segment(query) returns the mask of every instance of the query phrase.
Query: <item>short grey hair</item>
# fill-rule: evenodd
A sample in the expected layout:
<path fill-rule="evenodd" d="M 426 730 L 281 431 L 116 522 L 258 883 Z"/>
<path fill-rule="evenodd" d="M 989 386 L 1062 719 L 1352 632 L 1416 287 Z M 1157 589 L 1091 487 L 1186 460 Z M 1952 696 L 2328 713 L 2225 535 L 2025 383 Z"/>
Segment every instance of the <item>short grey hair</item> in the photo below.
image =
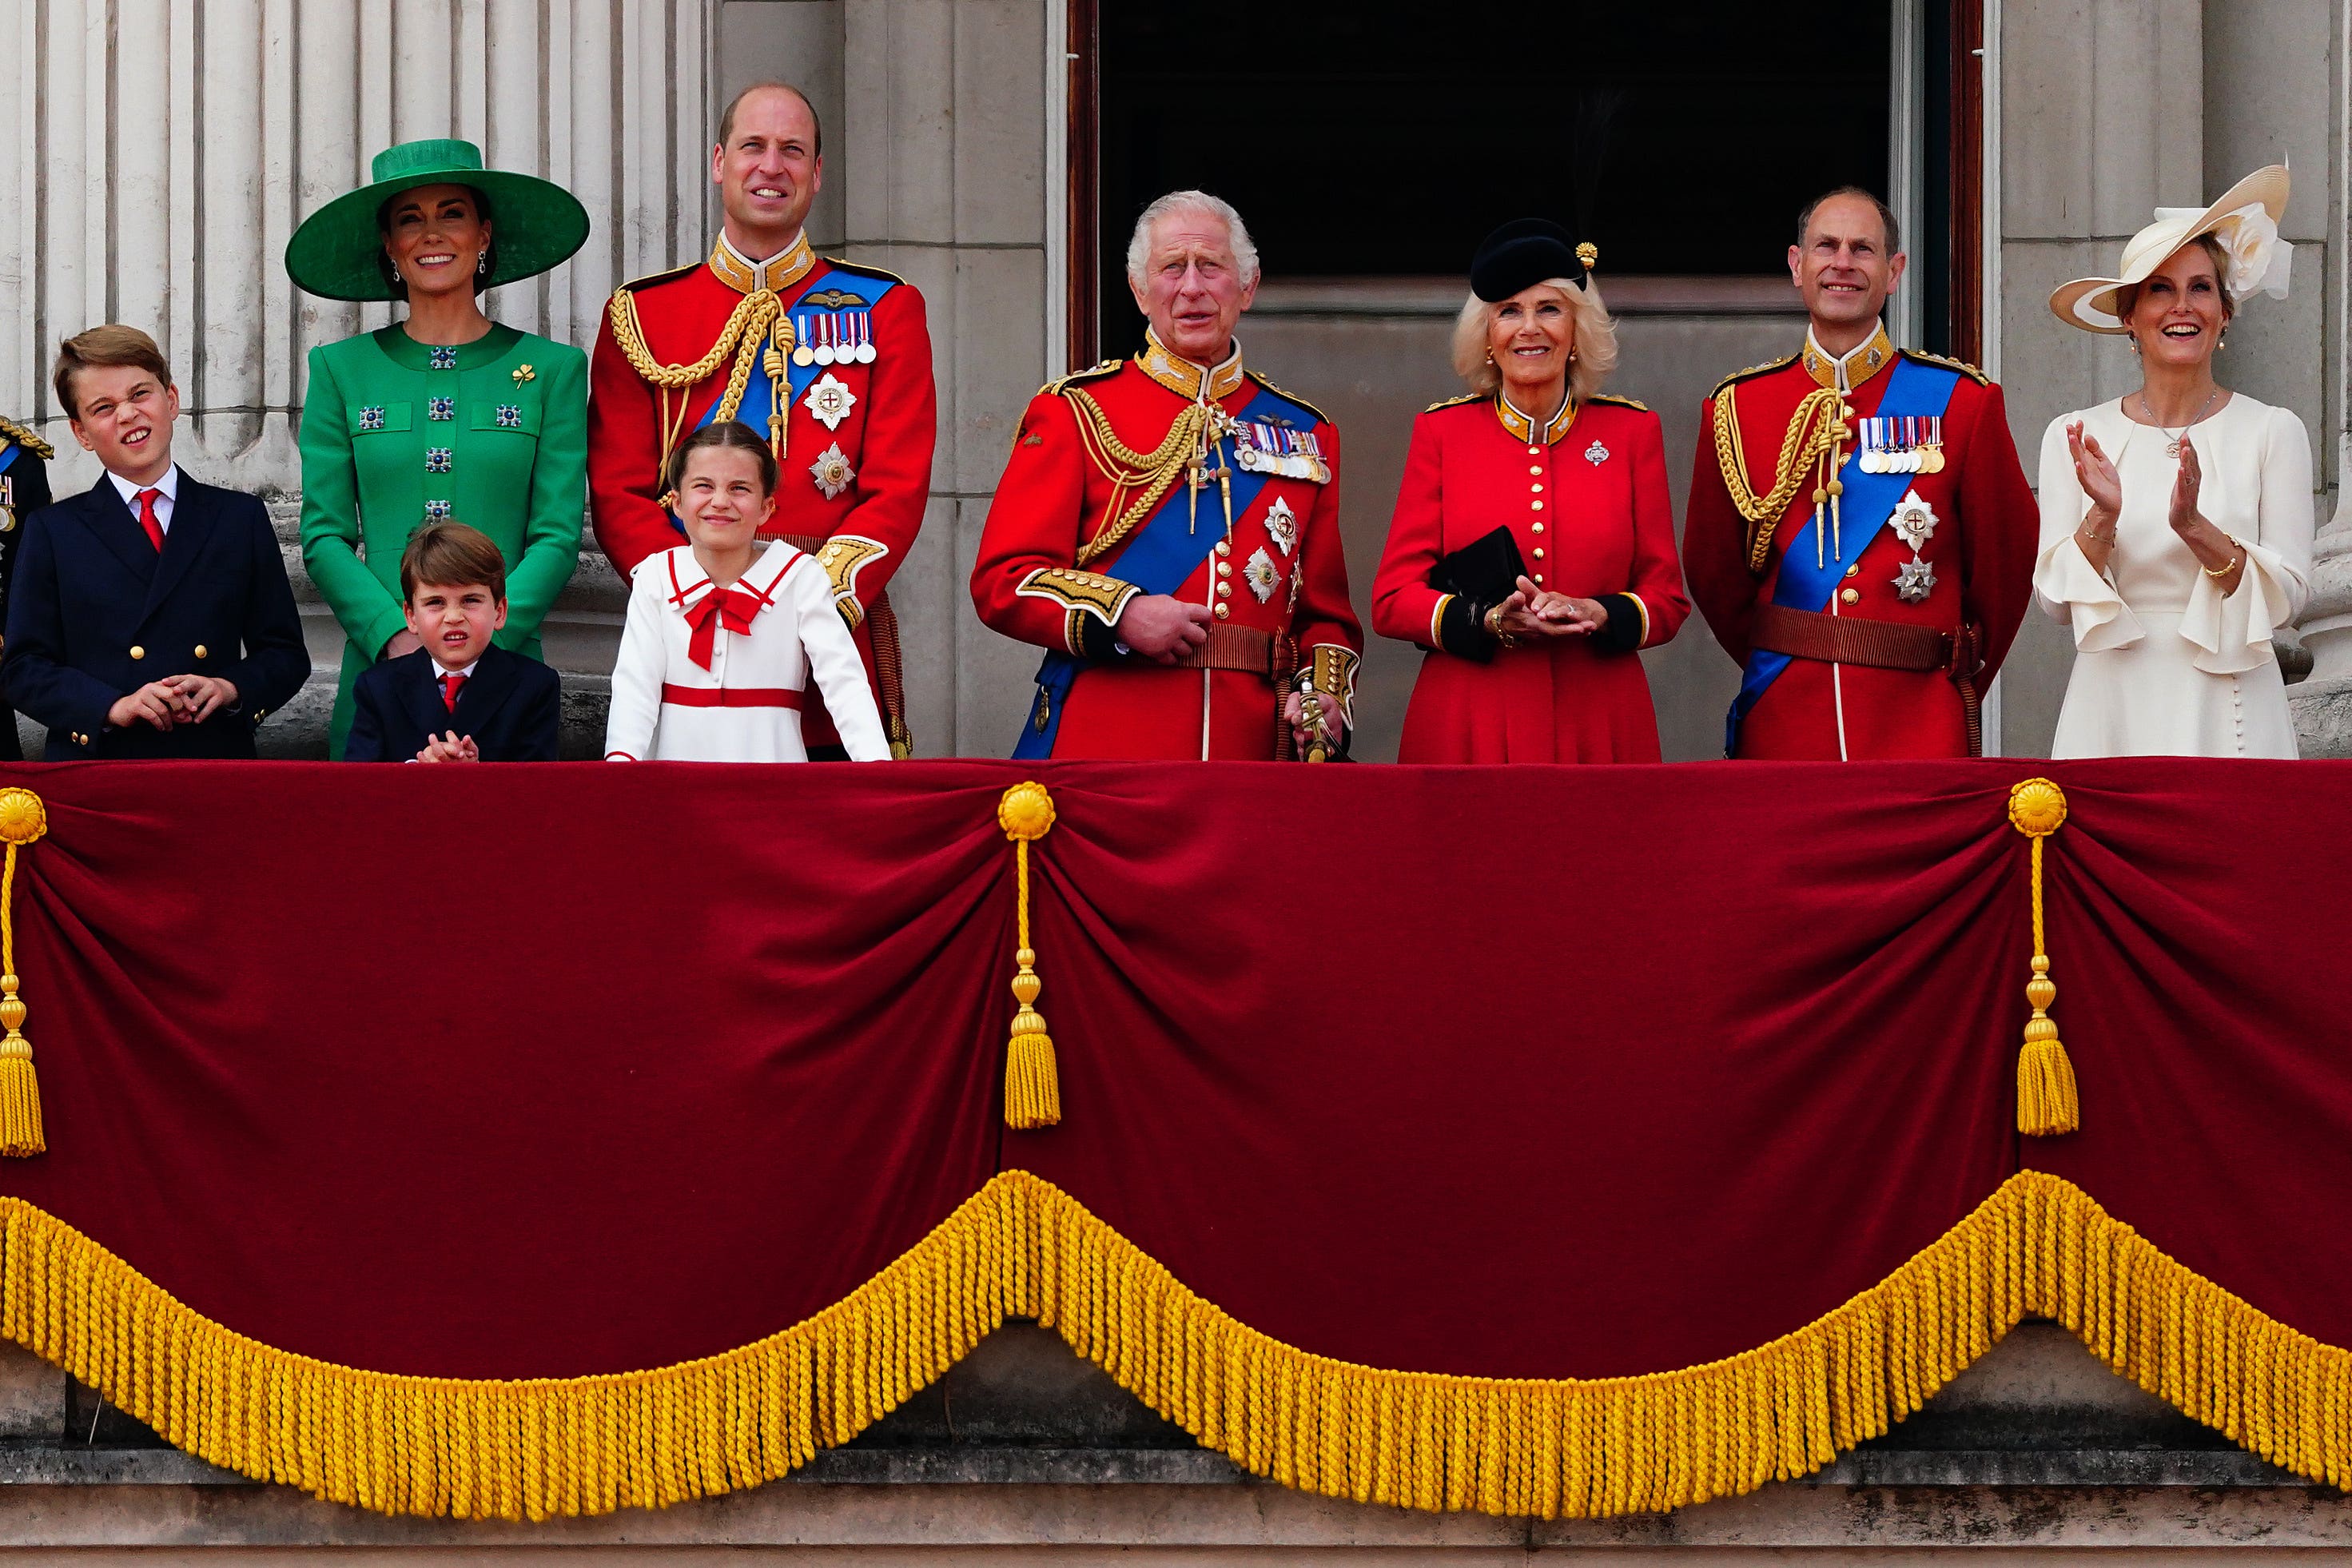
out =
<path fill-rule="evenodd" d="M 1259 254 L 1242 216 L 1232 205 L 1214 195 L 1195 188 L 1165 194 L 1147 205 L 1138 218 L 1127 252 L 1127 275 L 1130 284 L 1140 289 L 1148 261 L 1154 226 L 1163 217 L 1181 212 L 1202 213 L 1220 218 L 1228 228 L 1230 246 L 1244 288 L 1255 283 L 1260 274 Z"/>
<path fill-rule="evenodd" d="M 1570 395 L 1580 404 L 1598 393 L 1617 366 L 1618 350 L 1613 323 L 1597 288 L 1580 287 L 1566 278 L 1542 280 L 1567 299 L 1574 331 L 1571 342 L 1576 353 L 1569 379 Z M 1474 294 L 1467 300 L 1457 319 L 1452 342 L 1452 365 L 1474 394 L 1492 396 L 1501 386 L 1500 371 L 1489 356 L 1488 332 L 1497 303 L 1483 300 Z"/>

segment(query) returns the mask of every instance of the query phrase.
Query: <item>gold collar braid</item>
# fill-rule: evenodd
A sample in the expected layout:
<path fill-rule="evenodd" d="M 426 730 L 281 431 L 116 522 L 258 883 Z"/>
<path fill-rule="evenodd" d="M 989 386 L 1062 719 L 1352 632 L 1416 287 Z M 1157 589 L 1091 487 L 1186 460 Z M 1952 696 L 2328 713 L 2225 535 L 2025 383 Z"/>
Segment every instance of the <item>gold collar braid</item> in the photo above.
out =
<path fill-rule="evenodd" d="M 1222 400 L 1244 384 L 1243 356 L 1237 340 L 1224 361 L 1214 367 L 1203 367 L 1171 353 L 1158 338 L 1154 331 L 1147 327 L 1145 352 L 1135 362 L 1139 369 L 1159 384 L 1188 400 Z"/>

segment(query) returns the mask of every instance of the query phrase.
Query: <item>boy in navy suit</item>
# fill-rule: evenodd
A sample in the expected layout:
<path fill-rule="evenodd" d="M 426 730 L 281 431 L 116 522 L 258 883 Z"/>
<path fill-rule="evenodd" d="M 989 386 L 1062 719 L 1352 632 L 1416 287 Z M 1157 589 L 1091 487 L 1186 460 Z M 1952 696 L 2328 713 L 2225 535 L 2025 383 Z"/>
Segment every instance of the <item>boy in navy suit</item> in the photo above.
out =
<path fill-rule="evenodd" d="M 407 628 L 425 645 L 418 650 L 378 662 L 362 673 L 353 689 L 354 710 L 343 760 L 390 762 L 554 761 L 559 753 L 560 680 L 555 671 L 539 661 L 496 647 L 490 639 L 507 622 L 506 570 L 502 552 L 488 537 L 464 523 L 446 521 L 427 525 L 412 536 L 402 557 L 400 574 Z"/>
<path fill-rule="evenodd" d="M 92 489 L 29 516 L 7 604 L 0 681 L 12 706 L 49 727 L 45 758 L 254 758 L 256 728 L 301 688 L 310 666 L 276 534 L 258 499 L 202 484 L 173 465 L 170 447 L 181 402 L 164 359 L 147 333 L 110 324 L 92 329 L 61 343 L 52 384 L 76 437 L 108 470 Z"/>

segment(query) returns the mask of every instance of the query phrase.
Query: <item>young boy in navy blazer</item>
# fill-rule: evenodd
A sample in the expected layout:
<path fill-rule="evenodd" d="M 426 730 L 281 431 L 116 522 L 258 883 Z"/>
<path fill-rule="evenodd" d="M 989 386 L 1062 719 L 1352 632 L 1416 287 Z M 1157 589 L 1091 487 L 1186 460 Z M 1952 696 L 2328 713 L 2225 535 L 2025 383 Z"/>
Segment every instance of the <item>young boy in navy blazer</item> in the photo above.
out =
<path fill-rule="evenodd" d="M 170 447 L 181 402 L 164 360 L 150 336 L 128 326 L 96 327 L 61 343 L 52 384 L 76 437 L 107 469 L 93 489 L 28 517 L 6 610 L 0 681 L 12 706 L 48 727 L 45 759 L 256 757 L 255 730 L 301 688 L 311 668 L 276 534 L 259 499 L 203 484 L 173 465 Z"/>
<path fill-rule="evenodd" d="M 407 627 L 425 645 L 420 649 L 373 664 L 355 682 L 353 716 L 343 760 L 393 762 L 555 761 L 560 731 L 560 678 L 538 660 L 498 647 L 490 639 L 507 622 L 506 570 L 502 552 L 488 537 L 464 523 L 446 521 L 426 525 L 411 538 L 403 554 L 400 574 Z"/>

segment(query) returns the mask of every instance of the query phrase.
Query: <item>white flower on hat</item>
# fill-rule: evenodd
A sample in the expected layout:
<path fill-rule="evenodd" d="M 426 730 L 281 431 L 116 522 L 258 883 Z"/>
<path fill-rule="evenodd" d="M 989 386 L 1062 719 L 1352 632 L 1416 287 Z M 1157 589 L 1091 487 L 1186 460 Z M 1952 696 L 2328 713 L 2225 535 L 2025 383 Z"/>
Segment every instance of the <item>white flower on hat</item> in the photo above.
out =
<path fill-rule="evenodd" d="M 2260 291 L 2280 300 L 2288 297 L 2293 245 L 2280 237 L 2277 224 L 2260 203 L 2242 206 L 2217 220 L 2209 230 L 2229 258 L 2228 275 L 2223 280 L 2234 302 Z M 2190 224 L 2204 216 L 2205 208 L 2158 208 L 2153 216 L 2160 222 L 2169 220 Z"/>

